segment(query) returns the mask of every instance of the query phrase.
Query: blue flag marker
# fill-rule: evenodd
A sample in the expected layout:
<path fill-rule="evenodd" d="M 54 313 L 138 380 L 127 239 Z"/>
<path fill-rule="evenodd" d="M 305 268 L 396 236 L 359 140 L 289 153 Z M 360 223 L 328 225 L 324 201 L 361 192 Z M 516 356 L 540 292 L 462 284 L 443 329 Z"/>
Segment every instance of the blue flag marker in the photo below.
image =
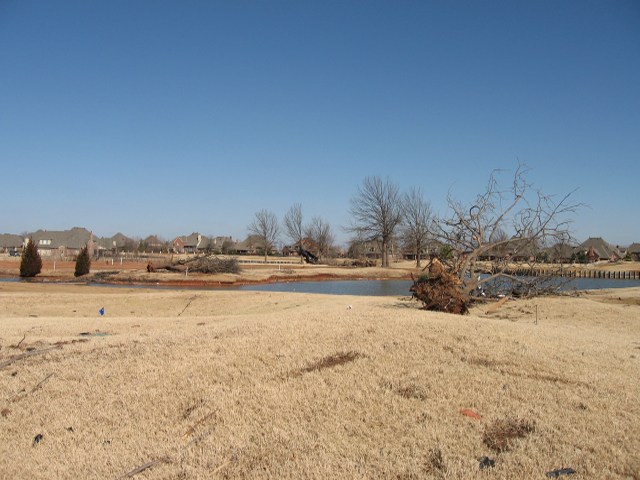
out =
<path fill-rule="evenodd" d="M 103 316 L 105 312 L 104 307 L 102 307 L 99 311 L 100 315 Z"/>

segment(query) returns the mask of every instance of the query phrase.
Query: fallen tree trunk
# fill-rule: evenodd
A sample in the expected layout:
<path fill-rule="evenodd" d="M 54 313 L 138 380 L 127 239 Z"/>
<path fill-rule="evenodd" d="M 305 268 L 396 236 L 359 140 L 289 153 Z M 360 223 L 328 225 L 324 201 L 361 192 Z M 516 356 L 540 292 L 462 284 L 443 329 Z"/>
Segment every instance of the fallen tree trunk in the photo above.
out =
<path fill-rule="evenodd" d="M 156 264 L 149 262 L 146 269 L 150 273 L 162 270 L 181 273 L 189 272 L 198 273 L 240 273 L 240 268 L 237 259 L 229 257 L 225 258 L 219 257 L 215 255 L 201 255 L 187 259 Z"/>

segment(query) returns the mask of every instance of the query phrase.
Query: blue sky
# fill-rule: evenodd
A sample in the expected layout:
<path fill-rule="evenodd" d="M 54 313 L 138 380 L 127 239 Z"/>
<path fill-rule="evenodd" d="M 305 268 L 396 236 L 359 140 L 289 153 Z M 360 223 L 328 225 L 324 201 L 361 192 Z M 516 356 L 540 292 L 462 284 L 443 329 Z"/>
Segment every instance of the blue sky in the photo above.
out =
<path fill-rule="evenodd" d="M 447 192 L 464 200 L 482 191 L 493 168 L 514 169 L 520 160 L 531 168 L 529 179 L 545 192 L 560 195 L 577 188 L 574 199 L 589 205 L 576 215 L 573 230 L 578 239 L 599 235 L 618 245 L 639 241 L 640 117 L 640 3 L 636 1 L 388 1 L 60 1 L 0 0 L 0 161 L 3 179 L 0 192 L 0 234 L 84 226 L 100 236 L 158 234 L 167 239 L 194 231 L 243 239 L 256 211 L 268 208 L 281 218 L 291 205 L 301 202 L 306 220 L 318 215 L 329 221 L 342 242 L 349 236 L 340 229 L 349 223 L 349 201 L 366 175 L 388 177 L 404 190 L 420 186 L 436 211 L 445 212 Z"/>

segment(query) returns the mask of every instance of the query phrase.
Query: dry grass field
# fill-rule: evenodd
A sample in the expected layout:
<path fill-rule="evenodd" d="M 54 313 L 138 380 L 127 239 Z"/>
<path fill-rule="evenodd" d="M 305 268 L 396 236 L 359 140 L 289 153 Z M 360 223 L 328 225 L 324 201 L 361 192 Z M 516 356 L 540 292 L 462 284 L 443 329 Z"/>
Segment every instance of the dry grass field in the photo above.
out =
<path fill-rule="evenodd" d="M 422 311 L 409 298 L 333 296 L 287 293 L 182 290 L 177 291 L 0 282 L 0 478 L 16 479 L 91 478 L 181 479 L 240 478 L 538 479 L 559 468 L 574 468 L 576 479 L 640 479 L 640 288 L 509 302 L 494 311 L 483 305 L 464 317 Z M 479 459 L 486 456 L 496 464 L 481 470 Z"/>

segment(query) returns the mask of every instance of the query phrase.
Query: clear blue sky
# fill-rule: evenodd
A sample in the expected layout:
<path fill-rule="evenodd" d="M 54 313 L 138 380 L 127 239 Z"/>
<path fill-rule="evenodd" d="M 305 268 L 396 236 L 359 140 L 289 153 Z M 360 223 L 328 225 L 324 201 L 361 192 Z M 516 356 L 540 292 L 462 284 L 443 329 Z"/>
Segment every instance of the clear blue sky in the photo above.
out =
<path fill-rule="evenodd" d="M 366 175 L 388 177 L 403 189 L 420 186 L 436 210 L 443 213 L 448 190 L 462 198 L 481 191 L 492 168 L 514 168 L 519 160 L 531 166 L 530 180 L 547 193 L 562 194 L 579 187 L 574 200 L 590 204 L 575 217 L 574 232 L 579 239 L 598 235 L 621 245 L 640 240 L 640 3 L 636 1 L 345 1 L 58 1 L 0 0 L 0 234 L 84 226 L 100 236 L 158 234 L 167 239 L 194 231 L 243 239 L 256 211 L 266 208 L 281 217 L 293 203 L 301 203 L 306 220 L 319 214 L 332 224 L 341 241 L 348 237 L 340 228 L 349 222 L 349 201 Z"/>

